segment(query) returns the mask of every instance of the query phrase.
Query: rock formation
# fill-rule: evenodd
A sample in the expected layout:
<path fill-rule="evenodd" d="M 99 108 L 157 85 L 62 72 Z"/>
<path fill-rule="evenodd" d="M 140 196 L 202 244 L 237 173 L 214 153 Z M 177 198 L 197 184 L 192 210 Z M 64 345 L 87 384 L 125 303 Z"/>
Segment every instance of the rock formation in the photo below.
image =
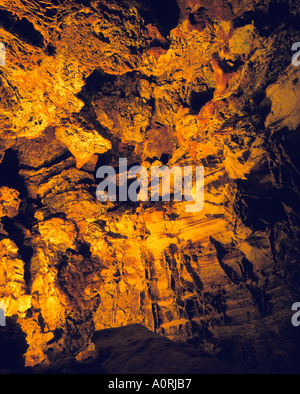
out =
<path fill-rule="evenodd" d="M 292 65 L 292 43 L 299 41 L 300 1 L 250 0 L 99 0 L 0 0 L 0 41 L 6 45 L 6 66 L 0 66 L 0 297 L 4 302 L 7 316 L 13 318 L 26 337 L 25 366 L 52 366 L 62 358 L 86 364 L 100 355 L 92 338 L 97 331 L 138 324 L 173 341 L 187 343 L 218 360 L 259 372 L 299 371 L 300 350 L 299 335 L 291 323 L 291 305 L 300 300 L 299 213 L 300 162 L 297 147 L 299 136 L 300 68 Z M 103 165 L 118 167 L 119 158 L 127 158 L 129 165 L 205 166 L 205 207 L 201 213 L 186 213 L 186 202 L 99 202 L 96 197 L 96 170 Z"/>

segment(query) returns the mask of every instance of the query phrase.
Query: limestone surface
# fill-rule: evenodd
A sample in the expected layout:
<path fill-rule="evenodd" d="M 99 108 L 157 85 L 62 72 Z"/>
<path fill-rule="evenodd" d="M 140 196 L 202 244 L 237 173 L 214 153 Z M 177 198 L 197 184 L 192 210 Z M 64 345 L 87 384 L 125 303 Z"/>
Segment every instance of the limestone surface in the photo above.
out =
<path fill-rule="evenodd" d="M 25 355 L 25 367 L 53 367 L 66 359 L 85 364 L 98 358 L 105 347 L 92 341 L 95 332 L 139 324 L 159 335 L 190 345 L 216 360 L 259 372 L 299 372 L 299 338 L 291 324 L 291 307 L 300 297 L 299 141 L 299 68 L 292 66 L 292 43 L 299 41 L 300 0 L 277 1 L 273 0 L 168 0 L 168 6 L 156 0 L 86 0 L 0 0 L 0 41 L 6 45 L 6 66 L 0 66 L 0 298 L 4 301 L 6 312 L 23 333 L 28 346 Z M 186 213 L 187 202 L 100 202 L 96 196 L 96 170 L 105 164 L 118 170 L 119 158 L 128 158 L 128 166 L 205 166 L 205 206 L 200 213 Z"/>

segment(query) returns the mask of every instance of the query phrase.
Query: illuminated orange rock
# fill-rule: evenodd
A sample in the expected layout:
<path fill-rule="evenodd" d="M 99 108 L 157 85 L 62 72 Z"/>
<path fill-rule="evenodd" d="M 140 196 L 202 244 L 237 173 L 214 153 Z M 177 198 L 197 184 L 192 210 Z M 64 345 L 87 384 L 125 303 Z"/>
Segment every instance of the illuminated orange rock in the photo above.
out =
<path fill-rule="evenodd" d="M 248 370 L 270 371 L 296 368 L 293 362 L 298 356 L 290 325 L 291 304 L 299 298 L 299 162 L 297 148 L 299 140 L 299 71 L 291 65 L 290 43 L 295 37 L 299 10 L 291 0 L 281 4 L 270 1 L 170 0 L 170 13 L 165 15 L 147 1 L 16 1 L 1 0 L 0 41 L 7 44 L 7 66 L 0 68 L 0 299 L 4 301 L 7 315 L 19 324 L 28 344 L 25 356 L 26 366 L 59 366 L 66 361 L 89 362 L 98 357 L 99 346 L 92 341 L 95 331 L 139 324 L 174 341 L 191 343 L 199 350 L 224 361 L 245 366 Z M 205 207 L 201 213 L 186 213 L 187 201 L 133 203 L 110 202 L 101 204 L 96 197 L 96 169 L 103 164 L 117 167 L 121 157 L 127 157 L 129 165 L 141 164 L 149 171 L 152 165 L 205 166 Z"/>
<path fill-rule="evenodd" d="M 11 189 L 7 187 L 1 187 L 0 190 L 0 217 L 4 217 L 7 216 L 11 218 L 12 218 L 18 214 L 19 206 L 21 201 L 19 198 L 19 192 L 16 190 Z"/>
<path fill-rule="evenodd" d="M 71 153 L 76 157 L 77 163 L 77 167 L 80 168 L 87 164 L 94 155 L 95 153 L 102 154 L 111 149 L 111 143 L 99 135 L 95 130 L 91 130 L 87 131 L 81 128 L 71 129 L 73 128 L 69 126 L 57 129 L 56 134 L 57 139 L 63 142 L 68 148 Z"/>

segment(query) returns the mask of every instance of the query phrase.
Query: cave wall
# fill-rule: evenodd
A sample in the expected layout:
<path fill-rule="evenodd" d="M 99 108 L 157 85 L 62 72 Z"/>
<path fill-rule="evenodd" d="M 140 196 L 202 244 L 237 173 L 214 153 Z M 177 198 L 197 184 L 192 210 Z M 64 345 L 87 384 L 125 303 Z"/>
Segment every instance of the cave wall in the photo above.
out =
<path fill-rule="evenodd" d="M 300 348 L 290 322 L 292 304 L 299 299 L 299 159 L 296 147 L 299 137 L 299 69 L 291 64 L 291 45 L 300 40 L 296 24 L 300 9 L 299 1 L 241 0 L 182 0 L 165 2 L 149 1 L 51 1 L 0 0 L 0 40 L 7 45 L 7 65 L 0 68 L 0 257 L 0 298 L 4 301 L 7 315 L 15 318 L 25 334 L 28 345 L 25 358 L 27 366 L 47 365 L 62 357 L 85 361 L 96 356 L 95 346 L 91 339 L 95 331 L 138 323 L 175 341 L 187 342 L 220 359 L 263 371 L 294 370 L 299 360 Z M 128 157 L 129 165 L 138 163 L 149 169 L 151 165 L 199 165 L 205 167 L 205 207 L 201 213 L 185 213 L 185 203 L 100 203 L 96 197 L 96 170 L 101 165 L 118 166 L 119 157 Z"/>

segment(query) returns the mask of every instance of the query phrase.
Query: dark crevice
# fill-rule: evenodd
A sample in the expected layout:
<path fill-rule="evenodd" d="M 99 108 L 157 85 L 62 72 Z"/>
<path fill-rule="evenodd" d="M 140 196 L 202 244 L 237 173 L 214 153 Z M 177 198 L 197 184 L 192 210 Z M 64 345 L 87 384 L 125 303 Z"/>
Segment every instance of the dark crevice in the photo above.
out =
<path fill-rule="evenodd" d="M 248 180 L 240 180 L 236 182 L 239 190 L 239 195 L 236 202 L 236 213 L 241 212 L 241 207 L 244 207 L 244 215 L 243 219 L 245 224 L 252 229 L 257 231 L 264 230 L 273 226 L 280 221 L 284 222 L 286 219 L 286 212 L 284 208 L 284 204 L 297 210 L 299 203 L 299 191 L 297 185 L 300 179 L 297 170 L 292 164 L 288 162 L 286 153 L 272 153 L 275 143 L 274 141 L 270 141 L 270 146 L 268 150 L 270 163 L 266 161 L 252 171 L 248 176 Z M 274 179 L 270 183 L 270 175 Z M 280 146 L 277 140 L 276 146 Z M 295 139 L 292 144 L 295 146 Z M 276 135 L 271 138 L 276 138 Z"/>
<path fill-rule="evenodd" d="M 111 140 L 111 136 L 110 132 L 101 125 L 98 120 L 95 111 L 95 109 L 92 103 L 93 99 L 97 98 L 99 93 L 107 95 L 113 94 L 115 90 L 115 86 L 116 76 L 105 73 L 101 69 L 97 69 L 92 72 L 86 79 L 85 84 L 83 88 L 80 93 L 76 96 L 85 103 L 85 104 L 80 113 L 80 117 L 85 121 L 78 119 L 82 123 L 92 124 L 95 129 L 102 137 L 106 139 Z"/>
<path fill-rule="evenodd" d="M 270 297 L 266 294 L 265 288 L 254 287 L 252 286 L 247 286 L 247 288 L 251 294 L 253 299 L 255 302 L 260 313 L 261 317 L 266 317 L 270 315 L 271 313 Z"/>
<path fill-rule="evenodd" d="M 15 219 L 11 219 L 7 217 L 2 218 L 2 222 L 4 227 L 4 230 L 8 233 L 11 240 L 14 241 L 18 248 L 18 252 L 24 262 L 24 279 L 28 290 L 31 282 L 31 259 L 33 255 L 33 249 L 29 241 L 25 238 L 25 234 L 26 228 L 22 225 L 18 219 L 22 215 L 18 215 Z"/>
<path fill-rule="evenodd" d="M 159 316 L 159 313 L 160 309 L 157 303 L 152 303 L 152 313 L 154 322 L 154 326 L 155 330 L 159 329 L 162 322 Z"/>
<path fill-rule="evenodd" d="M 58 328 L 54 330 L 53 335 L 54 335 L 53 339 L 48 342 L 47 345 L 49 345 L 53 344 L 57 342 L 63 337 L 64 331 L 63 329 L 59 328 Z"/>
<path fill-rule="evenodd" d="M 33 255 L 33 250 L 30 241 L 26 236 L 27 230 L 31 230 L 34 224 L 34 214 L 36 203 L 36 201 L 28 199 L 28 192 L 23 179 L 19 174 L 19 169 L 20 167 L 17 152 L 12 149 L 6 151 L 3 161 L 0 165 L 0 186 L 5 186 L 19 191 L 21 202 L 19 208 L 19 212 L 17 216 L 13 218 L 5 217 L 1 219 L 4 229 L 8 234 L 10 239 L 14 241 L 18 248 L 18 252 L 24 262 L 24 279 L 28 289 L 29 289 L 31 278 L 30 267 L 31 259 Z"/>
<path fill-rule="evenodd" d="M 172 30 L 176 27 L 180 18 L 180 9 L 178 5 L 176 0 L 150 0 L 150 6 L 155 19 L 156 19 L 159 26 L 164 36 L 168 36 Z"/>
<path fill-rule="evenodd" d="M 163 165 L 167 165 L 170 159 L 170 155 L 168 154 L 163 154 L 160 159 L 160 161 Z"/>
<path fill-rule="evenodd" d="M 258 112 L 261 117 L 261 123 L 262 127 L 271 111 L 272 107 L 272 103 L 270 99 L 266 97 L 266 92 L 264 91 L 265 92 L 260 92 L 256 94 L 253 98 L 253 101 L 255 104 Z"/>
<path fill-rule="evenodd" d="M 224 322 L 226 324 L 230 324 L 231 320 L 230 319 L 227 315 L 226 312 L 227 308 L 226 304 L 226 300 L 225 296 L 227 292 L 223 291 L 215 295 L 209 294 L 210 293 L 205 293 L 205 297 L 209 302 L 211 305 L 217 312 L 218 313 L 223 316 Z"/>
<path fill-rule="evenodd" d="M 83 243 L 79 245 L 79 254 L 83 256 L 84 258 L 88 259 L 92 259 L 92 255 L 89 244 Z"/>
<path fill-rule="evenodd" d="M 54 56 L 56 53 L 56 47 L 50 44 L 48 44 L 46 50 L 47 48 L 47 52 L 49 56 Z"/>
<path fill-rule="evenodd" d="M 193 13 L 192 13 L 189 15 L 189 19 L 191 23 L 195 28 L 196 29 L 201 32 L 202 31 L 210 24 L 210 20 L 208 16 L 207 11 L 204 7 L 200 7 L 198 10 Z"/>
<path fill-rule="evenodd" d="M 0 165 L 0 186 L 6 186 L 14 189 L 20 191 L 20 197 L 23 198 L 27 197 L 27 190 L 25 186 L 23 178 L 19 174 L 19 167 L 20 169 L 19 160 L 17 154 L 12 148 L 6 151 L 3 161 Z"/>
<path fill-rule="evenodd" d="M 106 73 L 100 69 L 96 69 L 86 79 L 84 88 L 83 88 L 81 93 L 82 95 L 99 92 L 104 86 L 109 84 L 111 87 L 112 92 L 114 89 L 114 85 L 113 85 L 117 77 Z"/>
<path fill-rule="evenodd" d="M 193 115 L 197 115 L 204 106 L 206 104 L 212 100 L 214 96 L 215 89 L 206 89 L 208 90 L 202 92 L 198 92 L 192 91 L 190 95 L 189 102 L 190 102 L 191 114 Z"/>
<path fill-rule="evenodd" d="M 199 315 L 198 314 L 197 306 L 196 305 L 197 301 L 193 299 L 189 299 L 185 301 L 185 310 L 189 318 L 189 320 L 192 320 L 195 316 Z"/>
<path fill-rule="evenodd" d="M 244 257 L 240 265 L 240 267 L 243 279 L 246 283 L 249 279 L 250 280 L 254 283 L 256 283 L 258 280 L 255 274 L 254 273 L 254 268 L 252 263 Z"/>
<path fill-rule="evenodd" d="M 194 281 L 195 287 L 197 291 L 197 292 L 202 293 L 204 286 L 202 281 L 198 274 L 195 271 L 191 264 L 191 257 L 188 255 L 184 255 L 184 264 L 186 268 L 187 271 L 193 279 Z"/>
<path fill-rule="evenodd" d="M 41 328 L 42 333 L 45 333 L 45 329 L 46 325 L 45 321 L 41 313 L 41 311 L 38 316 L 38 321 L 39 325 Z"/>
<path fill-rule="evenodd" d="M 38 171 L 42 169 L 49 169 L 54 166 L 63 162 L 65 162 L 70 158 L 74 156 L 68 151 L 65 152 L 65 153 L 58 157 L 52 160 L 48 160 L 43 163 L 42 165 L 35 167 L 30 166 L 26 165 L 20 165 L 20 169 L 25 170 L 33 170 Z"/>
<path fill-rule="evenodd" d="M 192 12 L 189 16 L 190 21 L 193 25 L 196 24 L 201 23 L 207 16 L 207 10 L 203 7 L 201 7 L 193 13 Z"/>
<path fill-rule="evenodd" d="M 41 33 L 34 28 L 34 25 L 25 18 L 19 19 L 9 11 L 0 10 L 0 26 L 1 26 L 12 34 L 18 37 L 22 40 L 33 46 L 44 47 L 44 38 Z"/>
<path fill-rule="evenodd" d="M 110 38 L 105 36 L 102 32 L 101 32 L 97 33 L 98 34 L 94 33 L 92 34 L 103 42 L 107 44 L 110 44 L 111 43 Z"/>
<path fill-rule="evenodd" d="M 212 237 L 209 238 L 211 242 L 214 246 L 216 250 L 217 254 L 217 258 L 219 262 L 220 266 L 226 275 L 230 280 L 230 281 L 234 283 L 238 283 L 239 281 L 237 275 L 237 273 L 230 267 L 223 262 L 224 257 L 229 253 L 227 251 L 222 244 Z"/>
<path fill-rule="evenodd" d="M 231 74 L 237 72 L 237 71 L 240 67 L 244 65 L 244 62 L 239 59 L 238 59 L 234 61 L 224 60 L 219 60 L 218 62 L 219 66 L 223 71 L 226 74 Z"/>

